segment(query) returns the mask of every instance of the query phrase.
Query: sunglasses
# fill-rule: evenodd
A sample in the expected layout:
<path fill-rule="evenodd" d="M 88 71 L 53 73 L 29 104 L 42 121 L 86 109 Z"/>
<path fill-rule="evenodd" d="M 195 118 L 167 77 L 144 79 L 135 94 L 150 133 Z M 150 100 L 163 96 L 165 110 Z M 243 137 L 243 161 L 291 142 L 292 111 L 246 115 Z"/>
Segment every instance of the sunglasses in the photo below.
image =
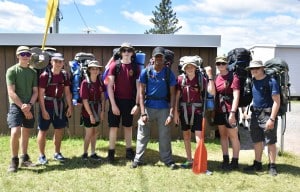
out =
<path fill-rule="evenodd" d="M 134 51 L 131 49 L 122 49 L 121 52 L 129 52 L 129 53 Z"/>
<path fill-rule="evenodd" d="M 20 53 L 21 58 L 22 57 L 26 57 L 24 56 L 29 57 L 31 56 L 31 53 L 27 52 L 24 52 Z"/>
<path fill-rule="evenodd" d="M 218 62 L 217 61 L 216 66 L 224 65 L 223 66 L 227 65 L 227 63 L 222 62 Z"/>

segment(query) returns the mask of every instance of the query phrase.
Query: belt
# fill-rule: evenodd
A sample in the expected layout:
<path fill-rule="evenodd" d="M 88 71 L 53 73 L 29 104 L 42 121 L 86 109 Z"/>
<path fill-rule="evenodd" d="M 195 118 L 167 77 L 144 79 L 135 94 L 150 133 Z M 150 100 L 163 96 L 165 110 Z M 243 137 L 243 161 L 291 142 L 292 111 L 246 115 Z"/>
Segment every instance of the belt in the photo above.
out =
<path fill-rule="evenodd" d="M 271 107 L 267 108 L 259 108 L 253 107 L 253 110 L 256 112 L 262 112 L 262 111 L 267 113 L 271 113 L 272 112 L 272 108 Z"/>
<path fill-rule="evenodd" d="M 58 115 L 60 119 L 62 119 L 63 107 L 63 102 L 60 102 L 60 114 L 58 109 L 58 105 L 57 101 L 63 101 L 63 98 L 58 98 L 54 97 L 44 96 L 44 99 L 48 101 L 53 101 L 54 105 L 54 110 L 57 117 Z"/>
<path fill-rule="evenodd" d="M 180 105 L 181 106 L 183 107 L 184 114 L 184 118 L 187 125 L 193 125 L 194 119 L 194 113 L 196 108 L 198 108 L 202 107 L 202 103 L 195 103 L 181 102 Z M 191 106 L 192 108 L 192 112 L 190 121 L 188 121 L 187 106 Z"/>

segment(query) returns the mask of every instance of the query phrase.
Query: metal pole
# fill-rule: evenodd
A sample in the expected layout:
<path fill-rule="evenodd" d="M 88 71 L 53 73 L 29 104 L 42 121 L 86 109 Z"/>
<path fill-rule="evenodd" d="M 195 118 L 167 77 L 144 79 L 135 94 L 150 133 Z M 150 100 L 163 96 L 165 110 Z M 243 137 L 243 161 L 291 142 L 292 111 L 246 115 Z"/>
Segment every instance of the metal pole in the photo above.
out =
<path fill-rule="evenodd" d="M 53 26 L 53 33 L 59 33 L 59 19 L 60 21 L 59 14 L 60 14 L 59 7 L 59 2 L 58 0 L 58 5 L 55 18 L 54 17 Z"/>

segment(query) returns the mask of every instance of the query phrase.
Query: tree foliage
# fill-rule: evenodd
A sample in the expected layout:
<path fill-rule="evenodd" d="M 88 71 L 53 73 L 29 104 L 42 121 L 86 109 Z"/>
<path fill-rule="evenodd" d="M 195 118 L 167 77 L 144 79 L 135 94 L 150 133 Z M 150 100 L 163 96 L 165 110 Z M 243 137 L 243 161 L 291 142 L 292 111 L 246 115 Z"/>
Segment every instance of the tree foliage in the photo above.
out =
<path fill-rule="evenodd" d="M 156 10 L 152 12 L 154 16 L 154 18 L 152 18 L 151 17 L 150 22 L 154 24 L 154 28 L 145 31 L 145 34 L 173 34 L 179 31 L 182 27 L 182 26 L 177 27 L 178 21 L 177 17 L 176 19 L 176 14 L 177 13 L 173 12 L 172 5 L 171 7 L 172 3 L 171 0 L 162 0 L 159 6 L 155 6 Z"/>

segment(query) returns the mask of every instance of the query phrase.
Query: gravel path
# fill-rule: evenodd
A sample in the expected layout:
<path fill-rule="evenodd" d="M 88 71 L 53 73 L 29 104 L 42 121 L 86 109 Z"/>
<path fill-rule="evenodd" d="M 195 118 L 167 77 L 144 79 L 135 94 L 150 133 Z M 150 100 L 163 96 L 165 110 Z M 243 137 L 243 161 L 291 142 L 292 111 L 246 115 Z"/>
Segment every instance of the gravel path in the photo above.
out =
<path fill-rule="evenodd" d="M 286 129 L 284 134 L 283 147 L 283 151 L 285 152 L 289 152 L 300 156 L 300 102 L 298 101 L 296 102 L 292 102 L 291 107 L 291 112 L 288 112 L 286 116 Z M 246 150 L 253 149 L 249 131 L 247 129 L 241 128 L 239 130 L 241 141 L 241 150 Z M 278 126 L 278 140 L 277 145 L 280 150 L 281 146 L 281 117 L 279 117 Z"/>

